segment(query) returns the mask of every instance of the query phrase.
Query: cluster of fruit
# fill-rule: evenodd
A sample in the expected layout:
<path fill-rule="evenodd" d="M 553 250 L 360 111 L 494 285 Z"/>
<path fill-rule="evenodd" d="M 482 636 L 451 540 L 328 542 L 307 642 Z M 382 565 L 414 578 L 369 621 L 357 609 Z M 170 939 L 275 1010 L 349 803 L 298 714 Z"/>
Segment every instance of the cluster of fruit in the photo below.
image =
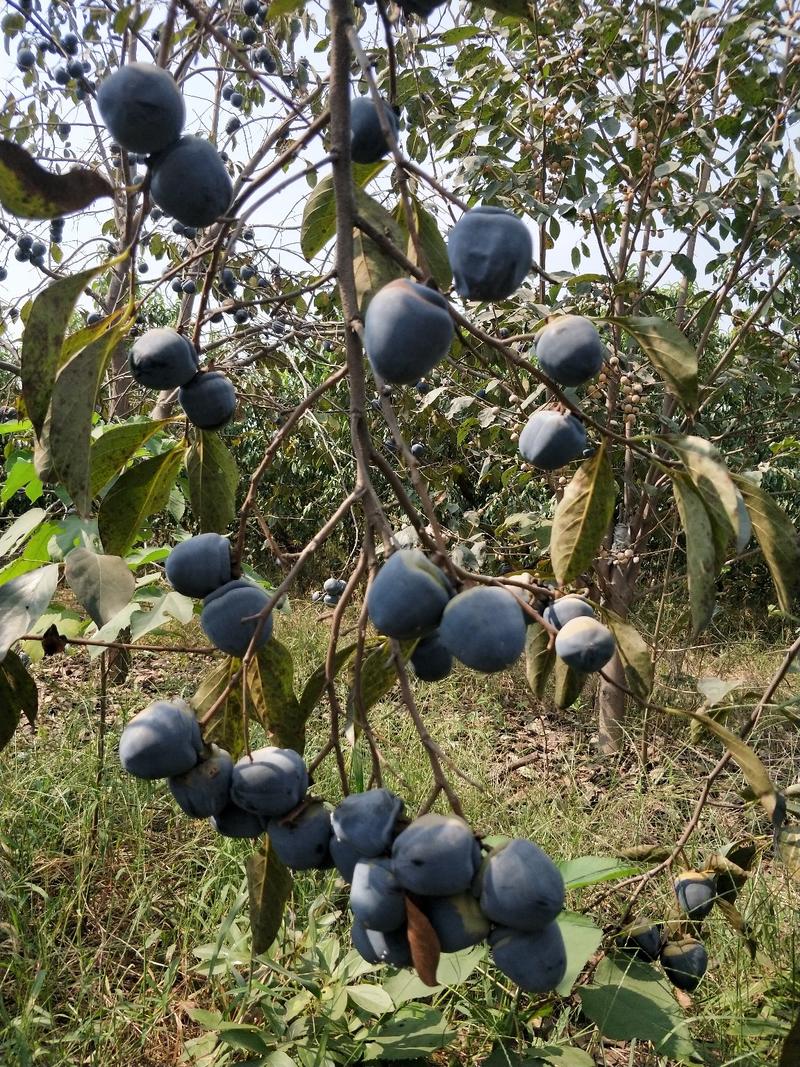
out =
<path fill-rule="evenodd" d="M 237 575 L 232 560 L 231 545 L 228 539 L 215 533 L 205 533 L 183 540 L 171 550 L 165 565 L 167 579 L 178 593 L 204 601 L 199 624 L 214 646 L 232 656 L 243 657 L 259 625 L 259 614 L 269 602 L 269 596 L 262 587 Z M 271 614 L 262 622 L 254 648 L 263 647 L 272 635 L 273 622 Z"/>
<path fill-rule="evenodd" d="M 193 344 L 172 328 L 158 327 L 147 331 L 135 340 L 129 352 L 129 369 L 134 380 L 144 387 L 161 391 L 177 389 L 179 402 L 190 422 L 201 430 L 216 430 L 228 423 L 235 413 L 236 395 L 233 384 L 224 373 L 214 370 L 200 370 L 198 356 Z"/>
<path fill-rule="evenodd" d="M 16 240 L 17 247 L 14 254 L 14 258 L 19 262 L 30 262 L 32 266 L 42 269 L 45 264 L 45 256 L 47 252 L 47 247 L 42 241 L 36 240 L 29 234 L 23 234 Z"/>
<path fill-rule="evenodd" d="M 173 77 L 165 70 L 153 64 L 131 63 L 122 67 L 101 82 L 97 95 L 97 103 L 106 126 L 117 143 L 127 151 L 147 155 L 150 168 L 150 191 L 153 201 L 168 214 L 184 225 L 197 228 L 210 225 L 229 209 L 232 197 L 232 184 L 224 163 L 215 146 L 203 138 L 182 134 L 185 118 L 185 106 L 183 97 Z"/>
<path fill-rule="evenodd" d="M 695 990 L 706 971 L 708 963 L 707 949 L 698 937 L 685 935 L 668 941 L 664 924 L 639 920 L 622 931 L 615 942 L 623 951 L 643 961 L 660 963 L 671 983 L 681 990 L 691 992 Z M 720 896 L 714 872 L 689 870 L 681 873 L 673 883 L 680 913 L 696 927 L 708 916 Z"/>
<path fill-rule="evenodd" d="M 417 549 L 396 551 L 380 569 L 367 594 L 368 616 L 378 631 L 397 640 L 419 639 L 410 659 L 416 675 L 424 681 L 437 681 L 449 675 L 454 658 L 473 670 L 489 673 L 509 668 L 524 650 L 528 618 L 516 596 L 501 586 L 477 585 L 456 594 L 444 572 Z M 611 631 L 597 620 L 591 606 L 579 596 L 566 596 L 554 602 L 545 612 L 545 621 L 556 630 L 555 652 L 568 666 L 585 674 L 601 669 L 612 657 L 616 648 Z"/>
<path fill-rule="evenodd" d="M 384 788 L 347 796 L 336 809 L 308 795 L 309 775 L 302 757 L 293 750 L 265 746 L 234 762 L 224 749 L 204 743 L 193 710 L 183 701 L 156 701 L 134 717 L 123 730 L 119 745 L 119 762 L 128 773 L 147 780 L 165 778 L 179 807 L 192 818 L 208 818 L 219 833 L 236 838 L 254 838 L 266 831 L 275 854 L 292 870 L 330 869 L 335 866 L 349 886 L 353 945 L 367 961 L 403 967 L 413 963 L 407 932 L 409 900 L 427 918 L 444 952 L 455 952 L 488 939 L 496 966 L 525 990 L 543 993 L 556 987 L 566 972 L 566 952 L 556 919 L 564 904 L 564 882 L 554 862 L 531 841 L 516 839 L 483 853 L 479 841 L 463 818 L 429 813 L 411 821 L 403 817 L 403 800 Z"/>
<path fill-rule="evenodd" d="M 347 584 L 344 580 L 330 577 L 324 582 L 322 590 L 317 590 L 313 592 L 311 598 L 313 602 L 322 601 L 327 607 L 335 607 L 338 603 L 345 589 Z"/>

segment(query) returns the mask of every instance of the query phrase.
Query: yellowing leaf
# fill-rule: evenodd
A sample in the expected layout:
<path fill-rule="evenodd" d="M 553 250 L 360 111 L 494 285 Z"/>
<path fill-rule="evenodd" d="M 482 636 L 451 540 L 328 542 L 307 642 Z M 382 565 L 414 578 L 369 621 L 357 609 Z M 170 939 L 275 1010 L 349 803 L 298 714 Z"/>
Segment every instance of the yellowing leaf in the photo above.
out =
<path fill-rule="evenodd" d="M 574 580 L 590 566 L 595 557 L 613 516 L 616 488 L 605 446 L 603 443 L 594 455 L 582 464 L 567 487 L 556 508 L 552 529 L 550 549 L 553 570 L 559 582 L 563 584 Z"/>
<path fill-rule="evenodd" d="M 80 167 L 62 174 L 51 173 L 41 166 L 23 147 L 9 140 L 0 140 L 0 203 L 5 210 L 18 218 L 33 219 L 49 219 L 82 210 L 98 198 L 115 196 L 113 187 L 96 171 Z"/>

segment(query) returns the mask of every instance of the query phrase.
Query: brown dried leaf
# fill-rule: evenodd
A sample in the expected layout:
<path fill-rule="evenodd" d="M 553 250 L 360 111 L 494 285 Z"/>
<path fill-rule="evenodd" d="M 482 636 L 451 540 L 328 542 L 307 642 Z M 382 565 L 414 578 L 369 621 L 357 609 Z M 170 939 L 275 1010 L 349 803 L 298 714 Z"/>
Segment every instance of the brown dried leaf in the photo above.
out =
<path fill-rule="evenodd" d="M 407 934 L 414 968 L 422 982 L 431 987 L 438 986 L 436 974 L 441 952 L 439 939 L 431 923 L 409 895 L 406 895 Z"/>
<path fill-rule="evenodd" d="M 47 219 L 82 210 L 99 197 L 114 197 L 113 187 L 98 172 L 84 168 L 77 168 L 64 174 L 54 174 L 46 170 L 21 146 L 8 140 L 0 140 L 0 204 L 11 214 L 19 218 L 36 219 Z"/>

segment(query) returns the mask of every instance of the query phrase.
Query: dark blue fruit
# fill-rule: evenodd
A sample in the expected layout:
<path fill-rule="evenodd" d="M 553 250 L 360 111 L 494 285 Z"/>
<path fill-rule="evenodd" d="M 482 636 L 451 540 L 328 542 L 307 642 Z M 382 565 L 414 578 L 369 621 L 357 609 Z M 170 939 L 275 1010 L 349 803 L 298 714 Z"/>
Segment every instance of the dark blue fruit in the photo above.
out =
<path fill-rule="evenodd" d="M 158 155 L 153 162 L 151 192 L 154 202 L 167 213 L 187 226 L 202 227 L 210 225 L 228 210 L 232 197 L 232 183 L 224 164 L 216 148 L 208 141 L 198 137 L 184 136 Z"/>
<path fill-rule="evenodd" d="M 493 301 L 506 299 L 519 287 L 531 268 L 533 249 L 530 232 L 522 221 L 505 209 L 489 206 L 479 206 L 465 213 L 450 233 L 447 241 L 448 255 L 458 293 L 463 298 Z"/>
<path fill-rule="evenodd" d="M 571 413 L 562 413 L 552 409 L 546 409 L 533 414 L 522 431 L 519 442 L 519 452 L 526 461 L 543 470 L 555 470 L 583 456 L 587 446 L 586 434 L 582 423 Z"/>
<path fill-rule="evenodd" d="M 591 606 L 581 597 L 574 595 L 568 595 L 558 599 L 546 608 L 543 615 L 545 621 L 557 630 L 573 619 L 579 617 L 597 618 Z"/>
<path fill-rule="evenodd" d="M 184 774 L 196 766 L 204 749 L 199 725 L 192 709 L 184 700 L 155 701 L 131 719 L 123 731 L 119 743 L 119 758 L 124 771 L 143 779 L 159 779 Z"/>
<path fill-rule="evenodd" d="M 482 912 L 478 903 L 472 893 L 466 892 L 446 897 L 431 897 L 424 900 L 423 909 L 438 937 L 443 952 L 457 952 L 484 941 L 490 933 L 490 922 Z"/>
<path fill-rule="evenodd" d="M 472 669 L 487 673 L 506 669 L 518 659 L 524 649 L 526 630 L 525 616 L 519 603 L 510 592 L 497 586 L 476 586 L 459 594 L 449 602 L 442 616 L 439 628 L 439 637 L 443 645 L 461 662 Z"/>
<path fill-rule="evenodd" d="M 350 794 L 335 809 L 332 816 L 333 832 L 337 841 L 346 843 L 361 857 L 374 857 L 388 851 L 392 840 L 396 820 L 402 814 L 404 807 L 402 799 L 385 788 Z"/>
<path fill-rule="evenodd" d="M 211 818 L 211 823 L 215 830 L 223 836 L 242 839 L 247 838 L 256 838 L 265 832 L 266 822 L 259 816 L 241 808 L 231 800 L 219 813 Z"/>
<path fill-rule="evenodd" d="M 363 858 L 353 847 L 350 843 L 342 839 L 337 839 L 334 835 L 330 843 L 330 851 L 332 859 L 337 870 L 345 882 L 351 883 L 355 866 L 359 860 Z"/>
<path fill-rule="evenodd" d="M 650 962 L 654 962 L 659 958 L 662 948 L 664 935 L 662 923 L 652 924 L 648 922 L 639 921 L 623 929 L 615 940 L 616 945 L 623 951 L 630 956 Z"/>
<path fill-rule="evenodd" d="M 232 760 L 228 752 L 212 744 L 210 756 L 201 760 L 195 767 L 182 775 L 170 777 L 168 783 L 171 792 L 179 807 L 189 816 L 195 818 L 206 818 L 217 815 L 226 807 L 230 800 L 230 788 L 233 766 Z"/>
<path fill-rule="evenodd" d="M 30 48 L 22 48 L 18 51 L 16 60 L 18 68 L 22 70 L 27 70 L 33 67 L 36 61 L 36 55 Z"/>
<path fill-rule="evenodd" d="M 404 925 L 406 917 L 404 892 L 393 872 L 390 860 L 383 858 L 358 860 L 353 870 L 350 897 L 350 907 L 356 919 L 369 929 L 384 932 L 395 930 Z"/>
<path fill-rule="evenodd" d="M 506 927 L 496 927 L 489 936 L 493 961 L 498 969 L 524 990 L 529 992 L 544 993 L 555 989 L 566 975 L 566 951 L 560 929 L 556 923 L 551 923 L 542 930 L 532 933 L 523 932 Z"/>
<path fill-rule="evenodd" d="M 451 896 L 464 891 L 469 887 L 480 864 L 480 847 L 468 824 L 460 818 L 450 815 L 426 814 L 415 820 L 395 838 L 392 850 L 392 859 L 395 876 L 401 885 L 410 892 L 425 896 Z"/>
<path fill-rule="evenodd" d="M 287 821 L 274 817 L 269 820 L 267 827 L 271 847 L 275 850 L 278 857 L 289 869 L 298 870 L 323 869 L 333 865 L 330 850 L 331 833 L 330 808 L 321 802 L 315 802 L 308 805 L 297 818 Z"/>
<path fill-rule="evenodd" d="M 555 645 L 556 654 L 569 666 L 582 673 L 590 673 L 601 669 L 613 657 L 615 650 L 614 636 L 609 629 L 595 619 L 583 617 L 576 617 L 564 625 L 556 636 Z"/>
<path fill-rule="evenodd" d="M 548 324 L 536 338 L 536 355 L 543 372 L 561 385 L 572 387 L 582 385 L 600 372 L 605 356 L 605 349 L 597 329 L 591 321 L 581 316 L 567 315 L 558 318 Z"/>
<path fill-rule="evenodd" d="M 452 594 L 452 589 L 443 572 L 418 549 L 404 549 L 395 552 L 380 569 L 368 591 L 366 601 L 369 616 L 376 629 L 390 637 L 404 639 L 422 636 L 437 626 Z"/>
<path fill-rule="evenodd" d="M 711 911 L 717 896 L 716 881 L 713 875 L 697 871 L 684 871 L 675 879 L 674 886 L 677 899 L 682 912 L 686 917 L 696 921 L 704 919 Z"/>
<path fill-rule="evenodd" d="M 360 96 L 351 101 L 351 155 L 353 162 L 365 164 L 377 162 L 390 151 L 390 147 L 384 135 L 376 105 L 371 96 Z M 383 107 L 388 125 L 393 131 L 396 140 L 398 131 L 398 119 L 394 112 L 385 101 Z"/>
<path fill-rule="evenodd" d="M 220 587 L 231 581 L 231 545 L 228 539 L 215 533 L 205 533 L 187 539 L 174 547 L 167 558 L 165 568 L 167 578 L 174 589 L 186 596 L 203 599 Z"/>
<path fill-rule="evenodd" d="M 412 961 L 405 927 L 389 932 L 381 932 L 368 929 L 356 920 L 353 924 L 351 933 L 353 946 L 366 961 L 372 964 L 386 963 L 398 968 L 410 966 Z"/>
<path fill-rule="evenodd" d="M 224 584 L 205 597 L 200 618 L 201 627 L 208 638 L 217 648 L 233 656 L 243 657 L 249 646 L 259 621 L 253 618 L 266 607 L 270 597 L 261 587 L 243 578 Z M 263 622 L 255 648 L 262 648 L 272 636 L 273 617 L 271 613 Z"/>
<path fill-rule="evenodd" d="M 266 818 L 283 817 L 298 806 L 308 787 L 308 774 L 302 757 L 294 750 L 271 747 L 263 747 L 241 758 L 234 766 L 231 787 L 231 799 L 246 811 Z"/>
<path fill-rule="evenodd" d="M 450 652 L 443 643 L 437 630 L 432 634 L 420 640 L 410 658 L 412 666 L 417 677 L 421 680 L 429 682 L 439 681 L 448 675 L 452 668 L 453 658 Z"/>
<path fill-rule="evenodd" d="M 689 936 L 680 940 L 666 944 L 661 952 L 660 961 L 669 981 L 679 989 L 690 992 L 695 990 L 706 971 L 708 963 L 708 955 L 703 943 Z"/>
<path fill-rule="evenodd" d="M 190 422 L 199 429 L 212 430 L 219 429 L 232 419 L 236 408 L 236 393 L 232 383 L 221 371 L 205 371 L 199 373 L 181 388 L 179 394 L 179 402 Z"/>
<path fill-rule="evenodd" d="M 197 352 L 189 340 L 171 328 L 159 327 L 147 331 L 135 340 L 129 353 L 129 367 L 131 375 L 139 384 L 151 389 L 166 390 L 184 386 L 197 374 L 198 362 Z"/>
<path fill-rule="evenodd" d="M 182 95 L 172 75 L 162 68 L 149 63 L 132 63 L 120 68 L 102 82 L 97 93 L 97 103 L 105 124 L 114 140 L 128 151 L 149 154 L 161 151 L 179 139 L 185 120 L 185 108 Z"/>
<path fill-rule="evenodd" d="M 431 371 L 436 364 L 447 355 L 454 335 L 454 329 L 445 298 L 435 290 L 406 279 L 396 279 L 381 288 L 371 301 L 366 311 L 364 340 L 369 359 L 375 373 L 391 384 L 412 384 Z"/>
<path fill-rule="evenodd" d="M 561 873 L 548 855 L 529 840 L 516 839 L 493 850 L 483 864 L 474 889 L 479 896 L 481 910 L 492 922 L 527 932 L 535 932 L 543 929 L 556 918 L 564 906 L 565 888 Z"/>

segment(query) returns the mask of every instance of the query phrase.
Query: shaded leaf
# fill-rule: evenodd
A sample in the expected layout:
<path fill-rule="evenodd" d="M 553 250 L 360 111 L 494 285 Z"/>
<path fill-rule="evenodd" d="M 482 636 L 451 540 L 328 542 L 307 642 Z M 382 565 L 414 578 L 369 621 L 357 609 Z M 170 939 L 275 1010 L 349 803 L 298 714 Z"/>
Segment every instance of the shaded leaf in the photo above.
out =
<path fill-rule="evenodd" d="M 365 644 L 359 679 L 355 674 L 355 662 L 351 673 L 351 677 L 347 700 L 347 715 L 348 727 L 357 722 L 358 714 L 368 711 L 371 707 L 389 693 L 396 683 L 397 677 L 393 661 L 391 641 L 387 638 L 379 638 Z M 401 642 L 401 651 L 405 662 L 416 644 L 416 641 Z M 353 739 L 352 731 L 348 731 L 351 742 Z"/>
<path fill-rule="evenodd" d="M 554 701 L 557 709 L 565 709 L 570 707 L 576 702 L 580 695 L 588 676 L 571 668 L 560 658 L 556 657 L 554 667 L 554 680 L 555 686 Z"/>
<path fill-rule="evenodd" d="M 419 977 L 426 986 L 433 987 L 437 986 L 437 969 L 441 952 L 439 939 L 430 921 L 410 896 L 406 894 L 405 898 L 408 939 L 413 965 Z"/>
<path fill-rule="evenodd" d="M 432 1052 L 449 1044 L 456 1036 L 455 1031 L 451 1030 L 441 1012 L 432 1007 L 409 1003 L 399 1009 L 392 1018 L 367 1034 L 364 1061 L 382 1060 L 387 1061 L 410 1060 L 426 1057 Z"/>
<path fill-rule="evenodd" d="M 185 446 L 181 444 L 155 457 L 139 462 L 124 472 L 117 480 L 104 498 L 98 516 L 98 527 L 101 540 L 107 552 L 124 556 L 139 536 L 144 522 L 152 515 L 165 509 L 172 489 L 185 456 Z"/>
<path fill-rule="evenodd" d="M 25 406 L 37 436 L 41 436 L 52 394 L 57 372 L 62 361 L 62 348 L 67 327 L 76 302 L 83 290 L 96 276 L 104 271 L 115 260 L 70 276 L 63 277 L 52 283 L 36 297 L 31 307 L 23 335 L 20 365 L 20 375 Z"/>
<path fill-rule="evenodd" d="M 800 1009 L 784 1041 L 781 1053 L 781 1058 L 777 1067 L 795 1067 L 800 1061 Z"/>
<path fill-rule="evenodd" d="M 788 613 L 791 609 L 800 573 L 800 542 L 797 531 L 788 516 L 766 492 L 748 478 L 735 474 L 732 478 L 742 494 L 755 534 L 771 575 L 781 610 Z"/>
<path fill-rule="evenodd" d="M 622 663 L 627 687 L 642 701 L 647 701 L 653 688 L 654 680 L 654 669 L 651 650 L 634 626 L 605 607 L 603 613 L 606 624 L 612 632 L 620 659 Z"/>
<path fill-rule="evenodd" d="M 294 692 L 294 667 L 290 651 L 273 636 L 258 652 L 250 662 L 247 677 L 248 703 L 276 746 L 291 748 L 302 754 L 305 746 L 305 720 Z"/>
<path fill-rule="evenodd" d="M 156 421 L 147 420 L 135 422 L 128 422 L 110 427 L 99 438 L 92 442 L 90 454 L 90 494 L 92 498 L 119 473 L 141 447 L 161 429 L 169 425 L 169 420 Z"/>
<path fill-rule="evenodd" d="M 550 648 L 550 635 L 544 627 L 534 622 L 527 626 L 526 632 L 525 649 L 526 677 L 530 688 L 534 695 L 541 699 L 544 694 L 547 682 L 555 664 L 556 656 L 554 648 Z"/>
<path fill-rule="evenodd" d="M 739 506 L 736 487 L 724 461 L 715 447 L 705 439 L 694 436 L 671 435 L 662 438 L 669 447 L 682 459 L 692 482 L 702 498 L 711 520 L 717 552 L 717 570 L 724 563 L 729 545 L 733 542 L 738 542 L 741 533 L 742 515 Z"/>
<path fill-rule="evenodd" d="M 567 965 L 565 975 L 556 991 L 563 996 L 568 995 L 577 979 L 600 945 L 603 935 L 602 930 L 587 916 L 563 910 L 556 920 L 564 941 L 567 957 Z"/>
<path fill-rule="evenodd" d="M 685 534 L 689 599 L 694 636 L 703 630 L 710 622 L 715 604 L 715 588 L 716 556 L 711 523 L 702 498 L 686 476 L 675 474 L 673 478 L 673 488 L 681 524 Z"/>
<path fill-rule="evenodd" d="M 21 714 L 25 715 L 31 726 L 35 725 L 38 708 L 38 693 L 35 682 L 16 653 L 10 650 L 0 665 L 0 750 L 9 742 L 18 725 Z"/>
<path fill-rule="evenodd" d="M 277 935 L 282 921 L 285 905 L 292 888 L 293 876 L 273 851 L 267 838 L 260 850 L 248 857 L 246 864 L 249 900 L 249 913 L 252 938 L 252 950 L 254 955 L 259 955 L 267 951 Z"/>
<path fill-rule="evenodd" d="M 406 276 L 406 272 L 391 255 L 356 229 L 353 238 L 353 263 L 356 291 L 360 313 L 364 314 L 373 295 L 392 280 Z M 363 192 L 356 200 L 357 211 L 371 226 L 382 233 L 400 251 L 404 251 L 404 237 L 403 232 L 391 215 L 379 204 Z"/>
<path fill-rule="evenodd" d="M 691 1040 L 687 1024 L 666 980 L 651 966 L 626 959 L 622 961 L 606 957 L 598 966 L 593 983 L 578 990 L 583 1012 L 596 1023 L 602 1034 L 614 1040 L 627 1041 L 638 1039 L 652 1042 L 657 1053 L 685 1063 L 696 1062 L 697 1053 Z"/>
<path fill-rule="evenodd" d="M 692 345 L 676 325 L 668 321 L 655 317 L 621 316 L 606 320 L 620 326 L 636 341 L 648 359 L 689 413 L 696 410 L 698 399 L 698 364 L 697 355 Z"/>
<path fill-rule="evenodd" d="M 115 347 L 128 324 L 125 320 L 121 325 L 100 337 L 75 355 L 59 369 L 54 383 L 50 405 L 50 423 L 48 429 L 48 444 L 53 469 L 74 503 L 79 515 L 88 516 L 91 501 L 90 480 L 91 428 L 98 392 Z"/>
<path fill-rule="evenodd" d="M 301 250 L 308 261 L 313 259 L 336 234 L 336 210 L 332 176 L 328 175 L 318 182 L 305 201 L 300 233 Z M 354 189 L 357 209 L 359 206 L 361 188 L 374 176 L 386 167 L 386 161 L 381 159 L 378 163 L 353 166 Z"/>
<path fill-rule="evenodd" d="M 187 626 L 194 614 L 194 603 L 192 599 L 174 590 L 170 590 L 162 595 L 152 606 L 149 610 L 138 610 L 131 618 L 130 626 L 131 630 L 131 640 L 136 641 L 173 620 Z"/>
<path fill-rule="evenodd" d="M 786 868 L 794 881 L 800 883 L 800 824 L 787 824 L 779 829 L 776 836 L 776 850 Z"/>
<path fill-rule="evenodd" d="M 33 219 L 50 219 L 82 210 L 100 197 L 114 198 L 114 188 L 96 171 L 80 167 L 63 174 L 51 173 L 44 168 L 21 146 L 4 138 L 0 143 L 0 203 L 5 210 L 18 218 Z"/>
<path fill-rule="evenodd" d="M 136 586 L 135 578 L 123 559 L 118 556 L 97 554 L 84 546 L 72 550 L 65 558 L 65 577 L 69 587 L 99 629 L 131 600 Z"/>
<path fill-rule="evenodd" d="M 239 475 L 237 466 L 233 456 L 217 432 L 198 431 L 188 453 L 186 464 L 189 483 L 189 497 L 192 510 L 198 522 L 201 533 L 211 532 L 224 534 L 236 516 L 236 492 Z"/>
<path fill-rule="evenodd" d="M 406 239 L 403 249 L 407 257 L 422 270 L 431 275 L 439 288 L 446 293 L 452 283 L 452 274 L 445 240 L 442 236 L 435 218 L 428 212 L 416 198 L 411 197 L 413 212 L 423 256 L 419 258 L 417 251 L 406 224 L 406 214 L 402 200 L 398 203 L 393 214 Z"/>
<path fill-rule="evenodd" d="M 234 762 L 243 756 L 246 750 L 242 699 L 241 682 L 237 682 L 231 690 L 227 698 L 204 728 L 204 738 L 209 744 L 213 743 L 229 752 Z M 237 665 L 233 658 L 229 657 L 209 672 L 190 701 L 198 718 L 202 718 L 219 700 L 237 669 Z"/>
<path fill-rule="evenodd" d="M 550 551 L 553 570 L 559 582 L 564 584 L 574 580 L 589 568 L 595 558 L 613 516 L 616 488 L 605 445 L 603 443 L 593 456 L 584 462 L 573 477 L 556 507 L 551 534 Z"/>
<path fill-rule="evenodd" d="M 13 643 L 27 632 L 48 607 L 57 587 L 59 575 L 58 565 L 52 564 L 28 572 L 3 584 L 0 588 L 0 661 L 4 660 Z"/>
<path fill-rule="evenodd" d="M 325 690 L 326 686 L 325 674 L 327 669 L 324 661 L 309 677 L 304 686 L 299 702 L 302 713 L 306 720 Z M 354 654 L 357 646 L 355 642 L 337 650 L 334 656 L 333 671 L 334 679 L 349 658 Z"/>

